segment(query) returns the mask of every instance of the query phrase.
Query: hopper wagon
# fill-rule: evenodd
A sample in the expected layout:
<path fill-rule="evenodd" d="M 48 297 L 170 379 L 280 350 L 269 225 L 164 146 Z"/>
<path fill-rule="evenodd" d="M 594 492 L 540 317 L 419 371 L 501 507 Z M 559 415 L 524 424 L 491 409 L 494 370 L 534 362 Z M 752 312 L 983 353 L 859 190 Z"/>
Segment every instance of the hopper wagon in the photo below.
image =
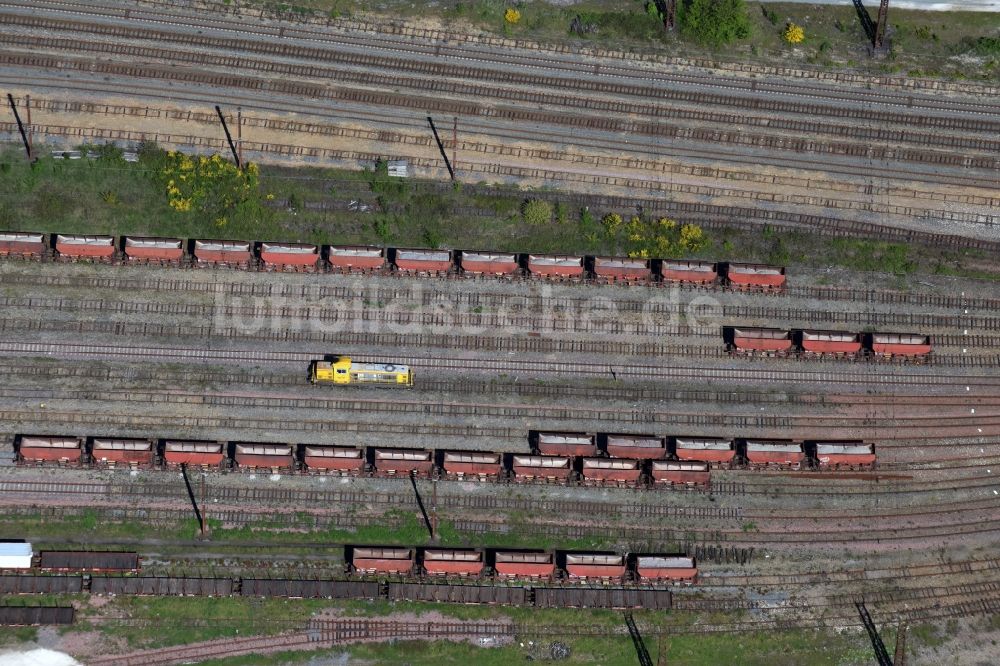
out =
<path fill-rule="evenodd" d="M 791 467 L 798 470 L 806 458 L 802 443 L 789 440 L 754 440 L 747 439 L 745 443 L 745 456 L 748 464 L 752 467 L 763 467 L 770 466 Z"/>
<path fill-rule="evenodd" d="M 445 451 L 442 458 L 441 466 L 446 476 L 459 479 L 473 478 L 482 480 L 499 478 L 503 472 L 502 457 L 500 453 L 482 452 Z"/>
<path fill-rule="evenodd" d="M 689 461 L 706 462 L 712 465 L 732 464 L 736 452 L 733 440 L 715 438 L 679 437 L 674 440 L 676 458 L 680 461 Z"/>
<path fill-rule="evenodd" d="M 661 264 L 660 273 L 664 282 L 676 282 L 700 284 L 707 284 L 715 282 L 718 276 L 716 264 L 704 261 L 691 261 L 663 260 Z"/>
<path fill-rule="evenodd" d="M 681 556 L 646 555 L 635 555 L 635 570 L 638 580 L 644 582 L 669 581 L 690 584 L 696 581 L 698 571 L 695 559 L 691 557 Z"/>
<path fill-rule="evenodd" d="M 254 260 L 251 243 L 242 241 L 220 240 L 195 240 L 193 253 L 197 266 L 216 265 L 241 267 L 248 267 L 252 265 Z"/>
<path fill-rule="evenodd" d="M 124 238 L 123 252 L 127 261 L 134 263 L 142 262 L 172 264 L 179 264 L 184 256 L 184 240 L 177 238 L 160 238 L 128 236 Z"/>
<path fill-rule="evenodd" d="M 820 468 L 863 468 L 872 467 L 876 461 L 876 453 L 872 444 L 861 441 L 848 441 L 826 442 L 819 441 L 812 444 L 815 448 L 815 457 Z"/>
<path fill-rule="evenodd" d="M 724 339 L 729 345 L 731 349 L 741 353 L 763 353 L 767 354 L 786 353 L 792 350 L 793 342 L 791 332 L 784 329 L 748 327 L 726 327 L 723 331 Z"/>
<path fill-rule="evenodd" d="M 459 260 L 462 270 L 466 273 L 477 275 L 492 275 L 497 276 L 512 275 L 518 272 L 520 268 L 516 255 L 511 253 L 470 252 L 464 251 L 459 253 Z"/>
<path fill-rule="evenodd" d="M 563 255 L 529 255 L 527 265 L 529 272 L 540 277 L 557 279 L 562 278 L 581 279 L 584 275 L 584 257 Z"/>
<path fill-rule="evenodd" d="M 79 464 L 82 460 L 84 450 L 83 445 L 83 439 L 78 437 L 22 435 L 16 438 L 16 449 L 19 460 L 26 462 L 39 463 L 58 463 Z"/>
<path fill-rule="evenodd" d="M 608 434 L 605 441 L 605 448 L 608 455 L 613 458 L 622 458 L 642 460 L 663 458 L 666 454 L 665 442 L 662 438 L 651 435 L 640 435 Z"/>
<path fill-rule="evenodd" d="M 117 551 L 42 551 L 39 560 L 39 568 L 44 571 L 71 572 L 137 572 L 140 568 L 140 559 L 137 553 Z"/>
<path fill-rule="evenodd" d="M 447 250 L 401 249 L 396 249 L 394 255 L 394 264 L 400 272 L 411 274 L 430 275 L 447 273 L 452 265 L 451 253 Z"/>
<path fill-rule="evenodd" d="M 325 446 L 305 445 L 303 460 L 306 469 L 310 471 L 331 472 L 336 472 L 342 475 L 357 475 L 364 472 L 366 463 L 363 450 L 349 447 Z"/>
<path fill-rule="evenodd" d="M 70 235 L 56 234 L 56 250 L 61 257 L 69 259 L 87 259 L 109 261 L 115 256 L 115 244 L 113 236 L 102 236 Z"/>
<path fill-rule="evenodd" d="M 100 464 L 113 467 L 119 465 L 148 467 L 154 465 L 155 451 L 154 443 L 149 439 L 93 438 L 91 448 L 91 457 L 95 464 Z"/>
<path fill-rule="evenodd" d="M 463 576 L 478 576 L 482 574 L 485 564 L 483 551 L 460 549 L 434 549 L 428 548 L 423 550 L 422 557 L 423 568 L 428 575 L 437 576 L 454 575 Z"/>
<path fill-rule="evenodd" d="M 592 456 L 597 453 L 596 440 L 594 435 L 583 433 L 546 432 L 537 432 L 536 448 L 541 455 L 570 456 Z"/>
<path fill-rule="evenodd" d="M 516 482 L 536 480 L 543 480 L 553 482 L 568 482 L 572 474 L 571 458 L 563 456 L 549 456 L 516 455 L 512 456 L 512 471 Z"/>
<path fill-rule="evenodd" d="M 729 263 L 726 268 L 726 277 L 729 284 L 738 289 L 755 289 L 772 290 L 782 288 L 787 280 L 784 267 L 760 264 L 738 263 Z"/>
<path fill-rule="evenodd" d="M 495 551 L 494 556 L 493 569 L 498 577 L 503 578 L 551 579 L 555 575 L 556 565 L 555 558 L 552 552 L 520 551 Z"/>
<path fill-rule="evenodd" d="M 596 457 L 584 457 L 581 463 L 581 476 L 584 483 L 627 485 L 632 486 L 637 485 L 642 475 L 642 468 L 639 460 L 627 459 L 619 459 Z"/>
<path fill-rule="evenodd" d="M 653 484 L 661 484 L 675 486 L 684 486 L 688 487 L 707 486 L 710 482 L 711 475 L 709 463 L 700 461 L 670 461 L 654 460 L 651 464 L 651 469 L 650 473 Z"/>
<path fill-rule="evenodd" d="M 235 443 L 234 461 L 239 468 L 269 470 L 273 471 L 282 470 L 290 470 L 294 468 L 293 447 L 288 444 Z"/>
<path fill-rule="evenodd" d="M 414 550 L 409 548 L 383 547 L 362 547 L 356 546 L 350 551 L 349 560 L 352 570 L 360 574 L 399 574 L 403 575 L 411 573 L 414 567 Z"/>
<path fill-rule="evenodd" d="M 377 475 L 384 476 L 403 476 L 408 475 L 420 477 L 428 477 L 432 474 L 434 465 L 432 452 L 418 449 L 404 449 L 374 448 L 374 468 Z"/>
<path fill-rule="evenodd" d="M 385 263 L 385 253 L 382 248 L 367 246 L 328 246 L 327 251 L 327 259 L 333 269 L 342 272 L 368 272 L 382 269 Z"/>
<path fill-rule="evenodd" d="M 798 346 L 805 352 L 811 354 L 858 354 L 862 348 L 862 339 L 860 334 L 847 332 L 829 331 L 802 330 L 797 332 L 795 336 L 798 340 Z"/>
<path fill-rule="evenodd" d="M 593 257 L 593 273 L 600 280 L 615 282 L 638 282 L 649 281 L 651 277 L 650 261 L 646 259 L 609 257 Z"/>
<path fill-rule="evenodd" d="M 32 232 L 0 232 L 0 256 L 31 256 L 40 257 L 46 254 L 47 250 L 46 235 Z"/>
<path fill-rule="evenodd" d="M 604 580 L 620 579 L 626 574 L 626 556 L 612 553 L 564 553 L 565 563 L 564 569 L 570 580 L 578 580 L 597 579 Z"/>
<path fill-rule="evenodd" d="M 897 355 L 908 356 L 925 356 L 930 354 L 932 348 L 929 336 L 918 334 L 880 333 L 868 334 L 870 351 L 877 356 L 893 356 Z"/>
<path fill-rule="evenodd" d="M 260 257 L 266 269 L 273 270 L 300 270 L 315 269 L 320 257 L 319 247 L 311 244 L 295 243 L 285 243 L 263 242 L 260 246 Z"/>
<path fill-rule="evenodd" d="M 164 444 L 164 461 L 167 466 L 181 466 L 209 468 L 221 466 L 226 454 L 224 444 L 219 442 L 180 440 L 167 440 Z"/>

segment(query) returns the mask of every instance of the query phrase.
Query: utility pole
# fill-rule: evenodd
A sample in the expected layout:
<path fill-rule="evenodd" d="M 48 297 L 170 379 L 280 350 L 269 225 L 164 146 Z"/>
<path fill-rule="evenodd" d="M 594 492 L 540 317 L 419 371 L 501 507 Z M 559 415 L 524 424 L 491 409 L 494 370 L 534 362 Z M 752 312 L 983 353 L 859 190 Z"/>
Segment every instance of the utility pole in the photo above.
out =
<path fill-rule="evenodd" d="M 881 0 L 873 41 L 873 48 L 876 50 L 882 50 L 884 47 L 884 40 L 887 24 L 887 19 L 889 0 Z"/>
<path fill-rule="evenodd" d="M 239 155 L 233 142 L 231 134 L 220 106 L 216 105 L 215 108 L 224 130 L 225 135 L 238 169 L 242 170 L 242 163 Z"/>
<path fill-rule="evenodd" d="M 201 534 L 204 538 L 206 534 L 206 502 L 205 498 L 206 494 L 206 474 L 202 471 L 201 480 Z"/>
<path fill-rule="evenodd" d="M 453 135 L 452 158 L 452 168 L 457 170 L 457 115 L 452 119 L 454 120 L 453 129 Z M 454 174 L 453 177 L 454 180 Z"/>
<path fill-rule="evenodd" d="M 242 116 L 241 107 L 238 107 L 237 114 L 238 121 L 237 128 L 237 134 L 238 160 L 239 164 L 243 164 L 242 141 Z"/>
<path fill-rule="evenodd" d="M 26 135 L 24 126 L 17 110 L 15 101 L 12 94 L 8 93 L 7 97 L 18 127 L 26 153 L 28 159 L 32 159 L 32 154 L 30 144 Z"/>
<path fill-rule="evenodd" d="M 893 661 L 894 666 L 906 666 L 906 637 L 908 629 L 908 625 L 900 621 L 897 628 L 897 635 Z"/>
<path fill-rule="evenodd" d="M 893 662 L 890 658 L 880 635 L 863 601 L 858 601 L 855 605 L 859 613 L 864 626 L 869 635 L 875 654 L 879 666 L 893 666 Z"/>
<path fill-rule="evenodd" d="M 27 136 L 29 152 L 33 153 L 33 133 L 31 116 L 30 95 L 26 93 L 25 102 L 27 125 Z"/>

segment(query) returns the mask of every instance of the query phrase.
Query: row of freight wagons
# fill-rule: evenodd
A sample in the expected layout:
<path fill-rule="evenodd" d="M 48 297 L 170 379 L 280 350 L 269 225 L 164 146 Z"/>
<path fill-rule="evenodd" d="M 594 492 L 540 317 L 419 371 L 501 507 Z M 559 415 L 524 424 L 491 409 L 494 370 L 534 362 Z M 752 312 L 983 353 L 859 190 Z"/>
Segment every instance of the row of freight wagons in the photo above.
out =
<path fill-rule="evenodd" d="M 353 572 L 360 575 L 400 575 L 459 576 L 477 577 L 491 575 L 503 579 L 528 579 L 603 580 L 647 582 L 666 581 L 692 583 L 697 579 L 697 566 L 694 558 L 676 555 L 597 553 L 558 551 L 514 551 L 496 550 L 354 546 L 347 549 L 347 559 Z"/>
<path fill-rule="evenodd" d="M 788 440 L 734 439 L 695 437 L 662 437 L 638 435 L 600 435 L 604 455 L 600 455 L 598 436 L 582 433 L 537 433 L 533 435 L 534 454 L 527 454 L 369 447 L 365 448 L 267 443 L 134 439 L 121 438 L 20 435 L 14 438 L 18 461 L 28 463 L 96 464 L 106 466 L 152 467 L 158 465 L 218 468 L 231 459 L 237 467 L 278 471 L 299 469 L 355 474 L 371 471 L 381 476 L 430 476 L 437 470 L 455 478 L 499 478 L 509 473 L 516 479 L 568 480 L 577 473 L 584 481 L 637 482 L 645 475 L 655 483 L 699 485 L 708 483 L 709 466 L 733 465 L 739 458 L 751 466 L 785 466 L 797 468 L 813 459 L 817 467 L 871 467 L 875 461 L 874 445 L 860 441 L 806 442 Z"/>
<path fill-rule="evenodd" d="M 723 339 L 729 350 L 741 353 L 785 354 L 800 352 L 807 354 L 832 354 L 849 356 L 867 353 L 879 356 L 927 356 L 932 348 L 929 336 L 921 334 L 897 333 L 858 333 L 838 331 L 790 329 L 750 327 L 723 327 Z"/>
<path fill-rule="evenodd" d="M 42 551 L 36 555 L 33 551 L 32 544 L 25 542 L 0 542 L 0 569 L 7 570 L 15 569 L 19 570 L 34 569 L 47 572 L 138 572 L 140 568 L 140 559 L 137 553 L 112 551 Z"/>
<path fill-rule="evenodd" d="M 776 289 L 785 285 L 784 267 L 755 264 L 585 256 L 481 252 L 360 246 L 321 246 L 313 244 L 219 240 L 188 240 L 173 238 L 94 236 L 3 231 L 0 235 L 0 255 L 41 256 L 53 249 L 58 256 L 69 259 L 111 260 L 117 257 L 136 262 L 179 263 L 188 256 L 197 264 L 248 267 L 259 261 L 265 268 L 277 270 L 315 269 L 328 264 L 331 269 L 346 272 L 375 271 L 390 267 L 402 272 L 417 274 L 442 274 L 455 271 L 476 275 L 512 275 L 524 272 L 547 278 L 574 279 L 591 278 L 608 281 L 641 282 L 656 280 L 709 284 L 721 278 L 736 287 Z"/>

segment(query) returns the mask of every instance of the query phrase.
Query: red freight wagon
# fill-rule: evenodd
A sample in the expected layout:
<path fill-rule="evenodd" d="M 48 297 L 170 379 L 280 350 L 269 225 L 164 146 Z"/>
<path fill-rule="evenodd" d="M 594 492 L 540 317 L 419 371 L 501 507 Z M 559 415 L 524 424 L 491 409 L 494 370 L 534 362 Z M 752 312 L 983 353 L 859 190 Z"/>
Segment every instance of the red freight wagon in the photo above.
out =
<path fill-rule="evenodd" d="M 831 331 L 806 331 L 801 332 L 801 348 L 808 353 L 835 354 L 856 354 L 862 349 L 861 335 L 855 333 Z"/>
<path fill-rule="evenodd" d="M 451 268 L 451 252 L 444 250 L 396 249 L 395 254 L 395 264 L 400 271 L 415 273 L 445 273 Z"/>
<path fill-rule="evenodd" d="M 663 439 L 649 435 L 607 435 L 606 447 L 608 455 L 615 458 L 623 458 L 643 460 L 648 459 L 659 459 L 664 457 L 666 452 Z"/>
<path fill-rule="evenodd" d="M 528 255 L 528 268 L 531 273 L 544 277 L 581 277 L 584 272 L 583 258 L 563 255 Z"/>
<path fill-rule="evenodd" d="M 494 566 L 497 576 L 505 578 L 551 578 L 555 572 L 555 561 L 552 553 L 514 551 L 516 552 L 496 552 Z"/>
<path fill-rule="evenodd" d="M 708 485 L 710 481 L 710 470 L 708 462 L 676 461 L 652 461 L 651 476 L 655 484 L 662 484 L 692 486 Z"/>
<path fill-rule="evenodd" d="M 546 455 L 581 456 L 595 455 L 596 451 L 595 436 L 582 433 L 563 433 L 555 432 L 551 433 L 543 432 L 538 434 L 537 448 L 540 453 Z"/>
<path fill-rule="evenodd" d="M 178 440 L 167 440 L 164 446 L 164 460 L 168 466 L 177 466 L 182 465 L 206 467 L 218 467 L 222 463 L 225 453 L 223 444 L 217 442 Z"/>
<path fill-rule="evenodd" d="M 376 472 L 381 475 L 407 475 L 426 476 L 430 474 L 433 468 L 433 461 L 431 452 L 423 450 L 411 449 L 390 449 L 376 448 L 374 454 Z"/>
<path fill-rule="evenodd" d="M 661 273 L 664 281 L 685 282 L 704 284 L 714 282 L 717 277 L 717 267 L 713 263 L 701 261 L 684 261 L 662 260 Z"/>
<path fill-rule="evenodd" d="M 147 466 L 152 465 L 154 454 L 153 441 L 141 439 L 124 439 L 94 438 L 92 445 L 91 453 L 93 462 L 113 466 L 120 463 L 126 464 Z"/>
<path fill-rule="evenodd" d="M 315 267 L 319 257 L 319 249 L 317 245 L 294 243 L 275 243 L 263 242 L 261 246 L 261 258 L 267 268 L 283 268 L 287 267 L 302 268 Z"/>
<path fill-rule="evenodd" d="M 451 549 L 424 549 L 423 554 L 423 567 L 429 575 L 446 575 L 477 576 L 482 573 L 484 566 L 483 553 L 478 551 Z"/>
<path fill-rule="evenodd" d="M 801 443 L 785 440 L 746 440 L 746 456 L 749 464 L 755 466 L 790 466 L 794 468 L 799 468 L 806 457 Z"/>
<path fill-rule="evenodd" d="M 501 455 L 497 453 L 479 452 L 445 452 L 443 459 L 443 468 L 446 474 L 460 478 L 471 477 L 484 478 L 494 478 L 500 475 L 502 468 Z"/>
<path fill-rule="evenodd" d="M 633 485 L 637 483 L 642 473 L 639 460 L 618 459 L 590 457 L 583 459 L 582 474 L 584 481 L 607 482 L 629 484 Z"/>
<path fill-rule="evenodd" d="M 738 351 L 781 352 L 791 350 L 793 342 L 791 334 L 787 330 L 768 328 L 732 328 L 732 344 L 734 349 Z"/>
<path fill-rule="evenodd" d="M 307 469 L 330 470 L 345 473 L 361 473 L 364 469 L 365 463 L 363 450 L 345 447 L 323 446 L 305 446 L 304 461 Z"/>
<path fill-rule="evenodd" d="M 871 467 L 876 461 L 874 446 L 860 441 L 848 441 L 844 442 L 816 442 L 816 457 L 820 468 L 837 467 Z"/>
<path fill-rule="evenodd" d="M 61 256 L 73 258 L 83 257 L 108 259 L 114 256 L 115 251 L 114 240 L 113 236 L 91 236 L 65 235 L 59 234 L 56 238 L 56 249 Z"/>
<path fill-rule="evenodd" d="M 508 275 L 516 272 L 519 268 L 516 255 L 478 252 L 460 252 L 460 260 L 462 269 L 467 273 L 477 274 Z"/>
<path fill-rule="evenodd" d="M 409 574 L 413 568 L 414 562 L 414 554 L 412 549 L 400 548 L 353 547 L 351 564 L 356 572 L 371 574 Z"/>
<path fill-rule="evenodd" d="M 698 461 L 718 464 L 731 463 L 735 455 L 735 449 L 731 440 L 712 438 L 686 438 L 676 438 L 675 443 L 676 458 L 681 461 Z"/>
<path fill-rule="evenodd" d="M 235 446 L 235 462 L 239 467 L 268 469 L 272 470 L 283 469 L 290 469 L 293 465 L 292 446 L 287 444 L 263 444 L 241 443 Z"/>
<path fill-rule="evenodd" d="M 696 562 L 694 558 L 678 556 L 638 555 L 636 559 L 636 571 L 640 579 L 647 580 L 662 580 L 681 581 L 689 583 L 694 582 L 697 576 Z"/>
<path fill-rule="evenodd" d="M 46 252 L 45 238 L 43 234 L 30 232 L 2 232 L 0 235 L 0 255 L 42 255 Z"/>
<path fill-rule="evenodd" d="M 594 257 L 594 272 L 597 277 L 610 280 L 630 282 L 648 280 L 651 276 L 649 260 L 641 259 L 606 257 Z"/>
<path fill-rule="evenodd" d="M 766 288 L 773 289 L 783 287 L 786 280 L 785 269 L 781 267 L 758 264 L 729 263 L 727 271 L 727 277 L 731 285 L 741 288 Z"/>
<path fill-rule="evenodd" d="M 183 243 L 182 239 L 167 238 L 125 237 L 124 253 L 129 261 L 146 261 L 179 262 L 184 255 Z"/>
<path fill-rule="evenodd" d="M 872 341 L 871 350 L 878 355 L 927 355 L 932 351 L 929 337 L 925 335 L 915 334 L 876 333 L 871 335 Z"/>
<path fill-rule="evenodd" d="M 70 462 L 75 463 L 80 462 L 83 449 L 81 439 L 73 437 L 45 436 L 36 436 L 22 435 L 19 439 L 18 454 L 22 460 L 36 462 Z"/>
<path fill-rule="evenodd" d="M 621 578 L 626 570 L 625 556 L 615 554 L 593 553 L 566 553 L 566 571 L 570 578 L 610 579 Z"/>
<path fill-rule="evenodd" d="M 557 456 L 530 456 L 514 455 L 512 467 L 516 481 L 524 480 L 539 479 L 567 481 L 572 471 L 570 458 Z"/>
<path fill-rule="evenodd" d="M 194 252 L 195 257 L 199 263 L 215 263 L 241 265 L 247 265 L 251 263 L 253 258 L 250 242 L 236 241 L 196 240 Z"/>
<path fill-rule="evenodd" d="M 384 264 L 384 252 L 381 248 L 366 246 L 329 246 L 328 251 L 328 260 L 334 269 L 348 272 L 355 271 L 368 271 L 380 269 Z"/>

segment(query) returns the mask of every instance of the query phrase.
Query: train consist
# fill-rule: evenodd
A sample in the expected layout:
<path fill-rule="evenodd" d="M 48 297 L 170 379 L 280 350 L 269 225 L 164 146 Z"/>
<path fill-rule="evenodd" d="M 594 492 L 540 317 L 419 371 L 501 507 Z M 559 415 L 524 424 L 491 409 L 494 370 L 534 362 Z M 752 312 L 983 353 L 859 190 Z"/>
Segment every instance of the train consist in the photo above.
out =
<path fill-rule="evenodd" d="M 584 255 L 560 255 L 429 249 L 318 245 L 298 243 L 141 237 L 90 236 L 25 232 L 0 232 L 0 256 L 132 264 L 143 263 L 198 267 L 223 267 L 277 271 L 310 271 L 352 273 L 381 272 L 409 275 L 528 277 L 566 281 L 592 281 L 623 284 L 684 283 L 703 285 L 724 284 L 736 289 L 778 290 L 784 287 L 786 278 L 784 267 L 755 264 L 665 259 L 641 259 Z"/>
<path fill-rule="evenodd" d="M 723 340 L 729 350 L 737 354 L 778 356 L 795 354 L 852 357 L 872 356 L 888 358 L 898 356 L 919 359 L 930 355 L 932 348 L 930 337 L 922 334 L 892 333 L 858 333 L 837 331 L 744 327 L 723 327 Z"/>
<path fill-rule="evenodd" d="M 348 546 L 345 550 L 345 560 L 349 565 L 349 573 L 362 576 L 396 576 L 491 578 L 508 581 L 527 580 L 535 581 L 544 580 L 575 582 L 616 582 L 654 585 L 658 583 L 695 583 L 698 571 L 695 559 L 684 555 L 640 554 L 622 554 L 606 552 L 546 551 L 518 551 L 495 549 L 462 549 L 427 547 L 394 547 Z"/>
<path fill-rule="evenodd" d="M 90 466 L 112 468 L 178 468 L 182 466 L 207 470 L 294 472 L 348 476 L 414 477 L 525 483 L 550 483 L 629 487 L 690 487 L 709 486 L 712 468 L 843 469 L 870 469 L 877 462 L 873 444 L 857 441 L 806 441 L 636 435 L 539 432 L 529 438 L 533 448 L 524 454 L 380 447 L 350 447 L 304 444 L 195 441 L 190 440 L 20 435 L 15 438 L 16 461 L 22 465 Z"/>

